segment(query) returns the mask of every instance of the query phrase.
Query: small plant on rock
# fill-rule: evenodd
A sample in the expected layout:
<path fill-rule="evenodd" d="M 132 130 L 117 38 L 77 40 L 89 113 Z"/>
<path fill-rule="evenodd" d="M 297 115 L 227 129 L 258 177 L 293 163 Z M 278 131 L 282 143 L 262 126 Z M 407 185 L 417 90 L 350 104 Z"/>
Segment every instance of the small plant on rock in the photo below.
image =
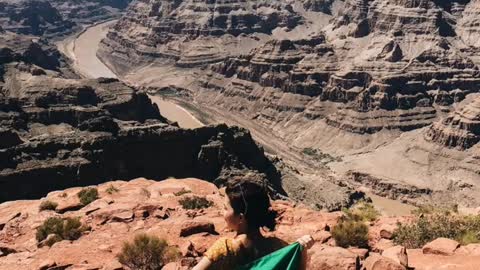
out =
<path fill-rule="evenodd" d="M 83 205 L 87 205 L 94 201 L 98 199 L 98 191 L 96 188 L 88 187 L 90 188 L 85 188 L 83 189 L 77 194 L 80 200 L 80 201 Z"/>
<path fill-rule="evenodd" d="M 480 241 L 480 216 L 466 216 L 455 213 L 455 210 L 447 211 L 443 210 L 439 212 L 435 211 L 431 212 L 433 214 L 423 214 L 411 223 L 407 224 L 399 224 L 395 231 L 393 240 L 397 244 L 403 245 L 407 248 L 420 248 L 429 242 L 442 237 L 456 240 L 462 244 L 479 243 Z"/>
<path fill-rule="evenodd" d="M 176 248 L 169 246 L 166 241 L 155 236 L 151 236 L 146 234 L 140 234 L 134 237 L 133 242 L 125 242 L 120 253 L 117 256 L 120 263 L 132 269 L 145 270 L 160 270 L 166 263 L 174 261 L 180 257 L 180 253 Z"/>
<path fill-rule="evenodd" d="M 351 246 L 363 248 L 368 247 L 368 227 L 364 221 L 358 220 L 348 219 L 344 219 L 339 222 L 332 230 L 332 236 L 338 246 L 346 248 Z"/>
<path fill-rule="evenodd" d="M 343 211 L 349 219 L 356 220 L 367 221 L 375 221 L 380 215 L 379 211 L 376 209 L 372 203 L 366 202 L 362 200 L 362 201 L 357 202 L 352 208 L 348 209 L 344 209 Z"/>
<path fill-rule="evenodd" d="M 142 195 L 148 198 L 152 197 L 151 196 L 151 193 L 148 189 L 144 188 L 142 188 L 140 192 Z"/>
<path fill-rule="evenodd" d="M 114 186 L 111 184 L 106 190 L 107 193 L 111 195 L 111 194 L 119 192 L 119 189 Z"/>
<path fill-rule="evenodd" d="M 41 226 L 37 228 L 36 237 L 36 241 L 40 242 L 46 239 L 49 235 L 53 235 L 53 237 L 49 237 L 49 239 L 46 245 L 50 246 L 57 242 L 64 240 L 74 240 L 79 239 L 83 232 L 88 230 L 89 228 L 82 225 L 79 218 L 71 218 L 51 217 L 46 220 Z"/>
<path fill-rule="evenodd" d="M 181 196 L 185 194 L 191 193 L 193 191 L 187 190 L 184 188 L 183 188 L 179 191 L 174 193 L 175 196 Z"/>
<path fill-rule="evenodd" d="M 43 200 L 45 201 L 42 201 L 39 207 L 40 212 L 41 211 L 52 210 L 54 211 L 57 208 L 58 204 L 58 203 L 47 200 Z"/>
<path fill-rule="evenodd" d="M 200 209 L 212 207 L 213 203 L 204 197 L 194 196 L 190 196 L 182 198 L 178 202 L 182 205 L 183 209 Z"/>

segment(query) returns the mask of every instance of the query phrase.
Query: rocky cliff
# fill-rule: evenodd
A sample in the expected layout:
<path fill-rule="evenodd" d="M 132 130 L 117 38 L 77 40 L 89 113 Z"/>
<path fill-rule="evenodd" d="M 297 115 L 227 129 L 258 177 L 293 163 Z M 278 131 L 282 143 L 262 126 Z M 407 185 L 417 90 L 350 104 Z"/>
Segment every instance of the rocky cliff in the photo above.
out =
<path fill-rule="evenodd" d="M 187 20 L 179 14 L 194 14 L 196 28 L 203 17 L 190 9 L 205 10 L 187 1 L 170 4 L 139 1 L 128 10 L 129 15 L 123 18 L 102 42 L 99 54 L 105 62 L 120 74 L 133 68 L 143 71 L 138 73 L 133 72 L 122 77 L 139 85 L 178 90 L 181 99 L 212 115 L 216 121 L 240 124 L 253 130 L 253 134 L 287 159 L 291 159 L 294 167 L 323 163 L 303 153 L 305 149 L 316 149 L 322 155 L 332 157 L 326 163 L 341 175 L 351 170 L 399 184 L 399 188 L 407 183 L 421 190 L 432 187 L 436 190 L 450 190 L 449 183 L 457 190 L 457 184 L 463 187 L 463 181 L 468 182 L 469 198 L 473 198 L 476 191 L 469 190 L 479 179 L 477 158 L 478 134 L 475 130 L 475 110 L 465 107 L 480 90 L 478 28 L 479 1 L 465 1 L 407 0 L 383 1 L 348 0 L 344 1 L 299 1 L 284 9 L 279 17 L 297 23 L 286 26 L 281 22 L 268 31 L 251 32 L 252 28 L 242 28 L 247 32 L 237 35 L 226 28 L 218 32 L 210 30 L 220 26 L 212 22 L 203 31 L 189 32 L 182 26 L 179 31 L 153 25 L 165 25 L 166 18 L 177 18 L 179 22 Z M 231 19 L 238 13 L 226 8 Z M 286 141 L 286 146 L 271 142 Z M 157 75 L 156 80 L 145 76 Z"/>
<path fill-rule="evenodd" d="M 112 29 L 104 42 L 100 52 L 106 62 L 111 62 L 112 67 L 121 73 L 132 67 L 127 63 L 137 63 L 150 62 L 159 57 L 173 60 L 177 66 L 188 67 L 222 61 L 229 55 L 243 53 L 256 46 L 263 37 L 271 33 L 277 27 L 293 28 L 301 23 L 301 17 L 293 11 L 292 6 L 279 1 L 260 1 L 256 2 L 234 1 L 221 2 L 211 1 L 137 1 L 132 4 L 127 13 Z"/>
<path fill-rule="evenodd" d="M 279 181 L 280 175 L 251 137 L 248 131 L 240 128 L 230 128 L 225 125 L 206 127 L 193 130 L 185 130 L 169 124 L 160 114 L 157 106 L 152 103 L 146 94 L 128 86 L 115 79 L 77 80 L 59 53 L 47 43 L 36 38 L 5 32 L 1 39 L 2 77 L 0 107 L 0 201 L 40 197 L 53 190 L 79 184 L 86 185 L 100 182 L 104 179 L 129 179 L 142 176 L 160 180 L 170 176 L 186 177 L 197 176 L 220 184 L 229 176 L 240 173 L 252 172 L 265 179 L 271 179 L 273 191 L 282 193 Z"/>
<path fill-rule="evenodd" d="M 128 6 L 130 0 L 110 1 L 94 1 L 88 0 L 74 1 L 52 0 L 2 0 L 0 3 L 0 23 L 4 29 L 21 34 L 25 34 L 48 37 L 56 37 L 68 34 L 80 29 L 83 24 L 89 24 L 104 20 L 115 18 Z"/>

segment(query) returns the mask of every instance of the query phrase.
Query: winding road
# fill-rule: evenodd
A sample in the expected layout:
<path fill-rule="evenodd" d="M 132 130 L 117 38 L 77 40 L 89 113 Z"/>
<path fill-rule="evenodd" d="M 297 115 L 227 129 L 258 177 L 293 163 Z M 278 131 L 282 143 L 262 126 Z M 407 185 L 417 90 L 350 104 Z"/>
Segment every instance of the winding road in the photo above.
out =
<path fill-rule="evenodd" d="M 73 68 L 85 78 L 97 78 L 102 77 L 117 78 L 116 74 L 111 71 L 96 55 L 100 42 L 106 35 L 109 29 L 116 21 L 110 21 L 91 26 L 87 28 L 82 32 L 61 42 L 57 43 L 57 48 L 73 61 Z M 186 110 L 175 103 L 167 100 L 160 96 L 149 96 L 152 101 L 158 106 L 162 115 L 166 118 L 173 122 L 177 122 L 181 128 L 196 128 L 204 125 Z"/>

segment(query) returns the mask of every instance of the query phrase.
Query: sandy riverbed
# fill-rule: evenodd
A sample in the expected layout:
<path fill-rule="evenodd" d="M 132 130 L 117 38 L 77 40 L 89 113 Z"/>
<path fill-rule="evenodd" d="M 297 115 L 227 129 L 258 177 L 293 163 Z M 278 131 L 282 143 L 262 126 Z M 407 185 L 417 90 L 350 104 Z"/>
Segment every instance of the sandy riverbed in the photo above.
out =
<path fill-rule="evenodd" d="M 107 33 L 109 28 L 116 21 L 108 21 L 88 28 L 78 36 L 71 37 L 57 44 L 58 49 L 74 61 L 74 68 L 82 75 L 87 78 L 97 78 L 101 77 L 116 78 L 118 77 L 102 62 L 98 58 L 96 54 L 99 44 Z M 196 128 L 204 125 L 190 113 L 175 103 L 159 96 L 150 96 L 151 100 L 158 106 L 162 115 L 171 121 L 177 122 L 181 128 Z"/>

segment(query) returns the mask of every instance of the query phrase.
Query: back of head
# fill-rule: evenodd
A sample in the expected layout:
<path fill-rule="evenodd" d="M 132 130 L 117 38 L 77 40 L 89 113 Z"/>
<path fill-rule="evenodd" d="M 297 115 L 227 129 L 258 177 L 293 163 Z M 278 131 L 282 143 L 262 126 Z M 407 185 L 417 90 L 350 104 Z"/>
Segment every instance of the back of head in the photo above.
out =
<path fill-rule="evenodd" d="M 243 214 L 247 221 L 249 230 L 253 230 L 265 227 L 271 230 L 274 230 L 276 223 L 275 221 L 277 214 L 271 207 L 270 200 L 267 191 L 266 186 L 253 179 L 246 178 L 234 178 L 227 182 L 226 189 L 226 193 L 229 199 L 235 214 Z"/>

